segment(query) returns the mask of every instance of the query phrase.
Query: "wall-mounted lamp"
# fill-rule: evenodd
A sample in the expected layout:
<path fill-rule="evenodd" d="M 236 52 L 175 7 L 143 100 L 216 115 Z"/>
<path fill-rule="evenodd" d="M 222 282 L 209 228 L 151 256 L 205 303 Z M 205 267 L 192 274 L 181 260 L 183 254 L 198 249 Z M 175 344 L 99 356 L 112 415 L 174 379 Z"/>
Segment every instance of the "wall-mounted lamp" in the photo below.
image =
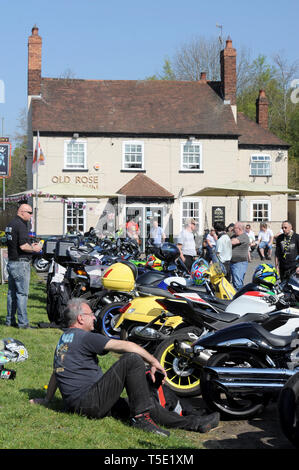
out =
<path fill-rule="evenodd" d="M 189 136 L 188 139 L 189 142 L 193 142 L 195 140 L 195 136 Z"/>
<path fill-rule="evenodd" d="M 73 133 L 73 139 L 75 139 L 75 140 L 79 138 L 79 133 Z"/>

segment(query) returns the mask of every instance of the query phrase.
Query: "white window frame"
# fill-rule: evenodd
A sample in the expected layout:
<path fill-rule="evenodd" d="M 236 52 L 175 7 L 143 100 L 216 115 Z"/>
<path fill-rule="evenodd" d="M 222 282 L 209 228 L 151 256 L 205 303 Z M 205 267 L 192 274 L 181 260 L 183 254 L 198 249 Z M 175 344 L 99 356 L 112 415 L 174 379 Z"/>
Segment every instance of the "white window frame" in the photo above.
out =
<path fill-rule="evenodd" d="M 202 233 L 202 199 L 200 198 L 194 198 L 188 197 L 182 199 L 180 203 L 180 229 L 181 231 L 184 227 L 183 219 L 186 218 L 193 218 L 196 220 L 198 233 Z M 184 203 L 194 203 L 194 204 L 198 203 L 198 216 L 195 216 L 193 212 L 192 214 L 191 212 L 184 217 Z"/>
<path fill-rule="evenodd" d="M 69 139 L 64 141 L 64 169 L 67 170 L 86 170 L 87 168 L 87 142 L 84 140 L 73 139 Z M 68 164 L 67 157 L 68 144 L 83 144 L 84 148 L 84 159 L 83 166 L 73 166 Z"/>
<path fill-rule="evenodd" d="M 271 201 L 267 200 L 252 200 L 250 203 L 250 220 L 253 222 L 261 222 L 263 221 L 268 222 L 266 221 L 271 222 Z M 254 204 L 259 204 L 268 205 L 268 219 L 264 218 L 256 220 L 255 220 L 253 215 L 254 213 Z"/>
<path fill-rule="evenodd" d="M 128 141 L 123 141 L 122 148 L 122 169 L 126 171 L 139 171 L 144 170 L 145 166 L 144 146 L 144 142 L 143 141 L 133 140 L 126 140 Z M 126 145 L 140 145 L 141 147 L 141 163 L 140 167 L 126 167 L 126 164 L 128 164 L 125 159 L 126 151 Z"/>
<path fill-rule="evenodd" d="M 268 177 L 272 176 L 272 165 L 271 156 L 268 154 L 252 154 L 250 160 L 250 176 L 255 176 L 259 177 L 261 176 Z M 261 171 L 261 173 L 253 173 L 253 165 L 259 163 L 264 165 L 260 169 L 256 168 L 256 172 Z"/>
<path fill-rule="evenodd" d="M 188 171 L 193 172 L 200 171 L 203 169 L 202 160 L 202 144 L 200 141 L 196 140 L 192 140 L 192 141 L 187 140 L 183 142 L 181 142 L 181 166 L 180 164 L 181 171 Z M 191 147 L 196 145 L 199 146 L 199 156 L 198 167 L 196 168 L 191 168 L 192 165 L 189 163 L 184 163 L 184 147 L 187 145 Z M 192 152 L 192 157 L 194 157 L 195 152 Z M 191 157 L 191 152 L 190 151 L 190 155 Z"/>
<path fill-rule="evenodd" d="M 86 204 L 86 200 L 81 198 L 69 198 L 65 203 L 65 212 L 64 217 L 65 221 L 64 226 L 64 231 L 66 234 L 67 230 L 67 222 L 68 216 L 67 211 L 69 206 L 68 203 L 72 203 L 72 205 L 76 203 L 82 203 L 83 207 L 85 204 L 85 207 L 82 208 L 83 212 L 83 233 L 86 232 Z"/>

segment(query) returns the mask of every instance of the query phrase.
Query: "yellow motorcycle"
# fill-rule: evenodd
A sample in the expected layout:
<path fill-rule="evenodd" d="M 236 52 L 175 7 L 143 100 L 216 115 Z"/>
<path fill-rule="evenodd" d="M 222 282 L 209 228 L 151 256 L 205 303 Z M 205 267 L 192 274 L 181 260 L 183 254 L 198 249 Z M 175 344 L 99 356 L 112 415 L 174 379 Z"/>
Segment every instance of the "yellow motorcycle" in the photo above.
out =
<path fill-rule="evenodd" d="M 107 336 L 114 338 L 129 339 L 150 350 L 155 349 L 158 343 L 174 332 L 187 333 L 192 331 L 192 339 L 194 339 L 193 333 L 198 336 L 202 333 L 202 329 L 188 325 L 183 321 L 181 315 L 174 315 L 168 312 L 158 303 L 159 299 L 169 296 L 173 298 L 188 298 L 193 302 L 203 303 L 206 308 L 210 308 L 210 304 L 203 300 L 206 291 L 203 285 L 209 286 L 207 299 L 218 297 L 225 300 L 232 297 L 235 291 L 225 278 L 225 274 L 220 266 L 204 264 L 202 260 L 198 260 L 200 268 L 201 280 L 199 280 L 199 272 L 196 264 L 193 273 L 193 279 L 190 287 L 186 285 L 188 281 L 182 283 L 182 278 L 170 277 L 164 279 L 164 284 L 168 284 L 168 290 L 146 286 L 133 287 L 134 279 L 131 272 L 126 270 L 123 265 L 114 264 L 104 274 L 102 282 L 105 288 L 114 290 L 118 288 L 124 290 L 129 288 L 133 295 L 131 300 L 125 305 L 120 302 L 108 305 L 101 310 L 97 324 L 97 329 Z M 216 304 L 218 309 L 224 309 L 227 305 L 220 302 Z"/>

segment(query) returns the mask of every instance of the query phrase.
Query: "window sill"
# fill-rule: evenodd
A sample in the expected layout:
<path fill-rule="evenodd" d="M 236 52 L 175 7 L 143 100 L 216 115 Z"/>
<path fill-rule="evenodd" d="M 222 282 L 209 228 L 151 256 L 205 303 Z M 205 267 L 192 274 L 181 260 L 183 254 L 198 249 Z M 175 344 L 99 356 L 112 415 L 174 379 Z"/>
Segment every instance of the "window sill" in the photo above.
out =
<path fill-rule="evenodd" d="M 184 170 L 179 170 L 179 173 L 204 173 L 204 170 L 198 169 L 193 169 L 195 170 L 189 169 L 191 170 L 186 169 Z"/>
<path fill-rule="evenodd" d="M 248 176 L 254 178 L 259 177 L 257 178 L 263 177 L 267 178 L 272 177 L 272 174 L 264 175 L 253 175 L 251 174 Z"/>
<path fill-rule="evenodd" d="M 68 169 L 64 168 L 63 167 L 62 172 L 87 172 L 89 171 L 88 168 L 82 169 L 84 168 L 80 169 Z"/>
<path fill-rule="evenodd" d="M 133 168 L 131 169 L 121 169 L 120 172 L 122 173 L 126 173 L 126 172 L 130 173 L 135 172 L 142 173 L 146 173 L 146 170 L 142 169 Z"/>

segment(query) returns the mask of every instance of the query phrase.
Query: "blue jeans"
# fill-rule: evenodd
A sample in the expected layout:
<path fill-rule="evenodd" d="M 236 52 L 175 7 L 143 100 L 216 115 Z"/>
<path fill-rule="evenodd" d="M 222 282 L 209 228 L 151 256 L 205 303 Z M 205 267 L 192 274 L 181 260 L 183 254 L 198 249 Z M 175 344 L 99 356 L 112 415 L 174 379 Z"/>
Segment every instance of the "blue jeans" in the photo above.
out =
<path fill-rule="evenodd" d="M 7 267 L 8 277 L 7 311 L 6 325 L 12 325 L 16 326 L 16 312 L 18 319 L 18 326 L 21 327 L 28 325 L 27 308 L 27 304 L 29 291 L 30 275 L 30 262 L 22 261 L 8 261 Z"/>
<path fill-rule="evenodd" d="M 239 290 L 243 285 L 244 278 L 248 267 L 248 261 L 245 261 L 241 262 L 231 263 L 230 268 L 231 266 L 231 271 L 232 281 L 233 285 L 236 290 Z"/>

